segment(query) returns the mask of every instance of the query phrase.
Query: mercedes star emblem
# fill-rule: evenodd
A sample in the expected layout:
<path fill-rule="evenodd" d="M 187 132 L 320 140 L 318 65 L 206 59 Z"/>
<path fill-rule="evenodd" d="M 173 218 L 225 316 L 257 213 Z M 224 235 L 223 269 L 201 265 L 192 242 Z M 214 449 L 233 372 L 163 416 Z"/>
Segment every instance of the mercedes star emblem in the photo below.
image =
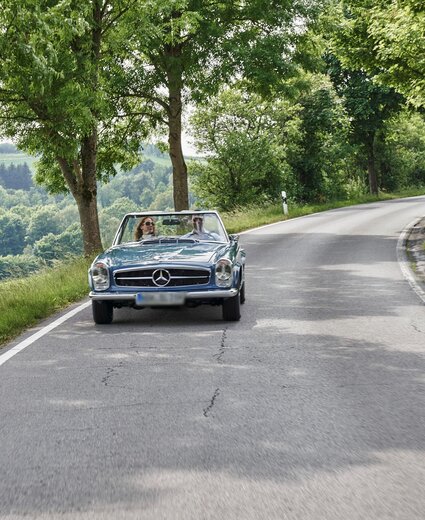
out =
<path fill-rule="evenodd" d="M 154 271 L 152 275 L 152 279 L 155 285 L 160 287 L 164 287 L 165 286 L 170 282 L 170 278 L 171 278 L 170 274 L 167 270 L 163 269 L 158 269 Z"/>

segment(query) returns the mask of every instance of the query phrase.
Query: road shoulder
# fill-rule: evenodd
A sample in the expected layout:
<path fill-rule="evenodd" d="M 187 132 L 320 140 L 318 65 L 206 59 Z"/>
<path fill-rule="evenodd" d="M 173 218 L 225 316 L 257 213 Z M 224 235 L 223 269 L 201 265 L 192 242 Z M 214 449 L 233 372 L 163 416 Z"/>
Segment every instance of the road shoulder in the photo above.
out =
<path fill-rule="evenodd" d="M 413 273 L 417 282 L 421 285 L 422 288 L 425 288 L 425 251 L 424 247 L 425 241 L 425 217 L 424 217 L 416 223 L 409 231 L 406 242 L 406 251 L 407 257 L 411 265 Z"/>

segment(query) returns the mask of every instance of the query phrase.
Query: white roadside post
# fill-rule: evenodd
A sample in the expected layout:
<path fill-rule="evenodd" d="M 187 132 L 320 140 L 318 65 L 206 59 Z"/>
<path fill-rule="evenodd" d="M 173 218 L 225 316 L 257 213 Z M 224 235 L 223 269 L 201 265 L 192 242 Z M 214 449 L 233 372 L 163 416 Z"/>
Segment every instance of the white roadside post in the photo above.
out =
<path fill-rule="evenodd" d="M 287 196 L 286 191 L 282 191 L 281 193 L 282 201 L 283 211 L 284 215 L 287 215 L 288 213 Z"/>

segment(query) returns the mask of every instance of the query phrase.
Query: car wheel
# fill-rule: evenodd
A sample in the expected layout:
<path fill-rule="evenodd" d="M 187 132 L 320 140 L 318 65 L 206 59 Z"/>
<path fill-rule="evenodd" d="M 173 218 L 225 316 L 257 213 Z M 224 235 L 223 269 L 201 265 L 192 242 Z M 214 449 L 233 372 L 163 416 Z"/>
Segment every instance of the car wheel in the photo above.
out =
<path fill-rule="evenodd" d="M 222 307 L 223 319 L 226 321 L 237 321 L 241 318 L 240 311 L 240 294 L 238 293 L 237 295 L 224 301 Z"/>
<path fill-rule="evenodd" d="M 240 297 L 240 303 L 243 304 L 245 303 L 245 282 L 244 282 L 240 289 L 240 293 L 239 291 Z"/>
<path fill-rule="evenodd" d="M 103 301 L 99 301 L 93 300 L 92 303 L 92 307 L 93 319 L 96 324 L 110 324 L 113 319 L 113 307 L 112 303 Z"/>

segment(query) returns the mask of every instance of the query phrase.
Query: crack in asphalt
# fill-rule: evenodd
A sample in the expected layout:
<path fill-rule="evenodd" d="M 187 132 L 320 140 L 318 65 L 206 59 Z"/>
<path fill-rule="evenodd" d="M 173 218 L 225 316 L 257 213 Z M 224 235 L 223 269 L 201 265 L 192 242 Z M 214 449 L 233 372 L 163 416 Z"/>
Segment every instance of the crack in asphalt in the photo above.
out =
<path fill-rule="evenodd" d="M 122 367 L 124 363 L 121 361 L 114 367 L 110 367 L 106 369 L 106 375 L 102 378 L 101 382 L 106 386 L 108 386 L 111 378 L 117 375 L 117 369 Z"/>
<path fill-rule="evenodd" d="M 425 332 L 419 328 L 419 327 L 412 323 L 411 325 L 414 330 L 419 333 L 422 334 Z"/>
<path fill-rule="evenodd" d="M 223 363 L 223 359 L 222 359 L 224 355 L 226 346 L 227 332 L 228 328 L 226 326 L 223 331 L 222 335 L 219 349 L 218 353 L 214 355 L 218 363 Z"/>
<path fill-rule="evenodd" d="M 217 388 L 214 393 L 211 399 L 210 403 L 203 411 L 204 418 L 205 417 L 209 417 L 209 413 L 214 406 L 216 398 L 217 398 L 220 393 L 220 389 L 218 388 Z"/>

